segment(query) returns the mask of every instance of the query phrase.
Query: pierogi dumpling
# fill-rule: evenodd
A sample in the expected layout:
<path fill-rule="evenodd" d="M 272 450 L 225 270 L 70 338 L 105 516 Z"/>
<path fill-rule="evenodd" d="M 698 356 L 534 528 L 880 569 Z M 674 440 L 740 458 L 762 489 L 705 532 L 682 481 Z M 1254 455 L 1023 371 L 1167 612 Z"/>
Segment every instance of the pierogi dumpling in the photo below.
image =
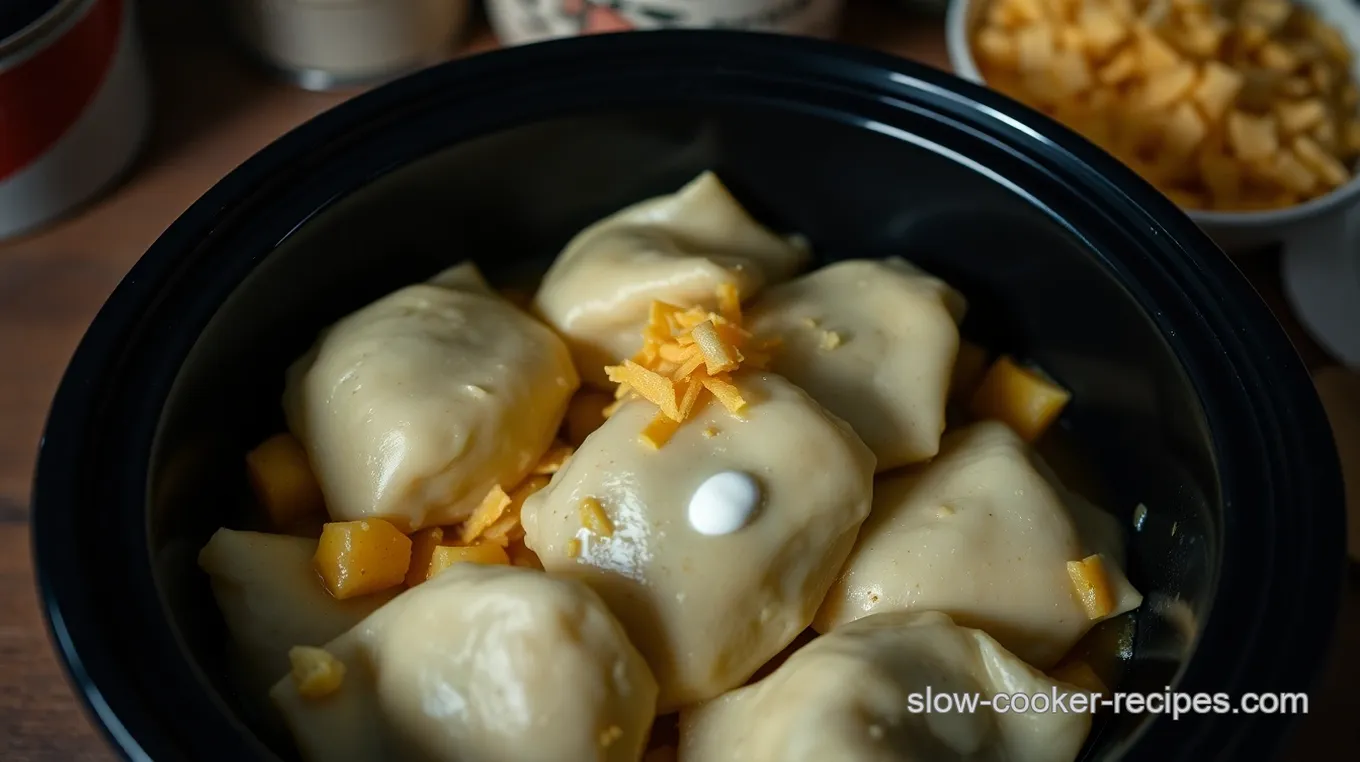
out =
<path fill-rule="evenodd" d="M 306 762 L 371 762 L 382 759 L 409 762 L 555 762 L 562 760 L 637 762 L 654 718 L 656 686 L 646 664 L 599 598 L 582 584 L 515 567 L 458 564 L 403 594 L 325 647 L 346 669 L 337 692 L 318 698 L 303 698 L 292 676 L 284 676 L 271 692 Z"/>
<path fill-rule="evenodd" d="M 918 760 L 974 762 L 1072 762 L 1080 750 L 1091 725 L 1088 696 L 1080 696 L 1089 711 L 998 712 L 986 706 L 972 711 L 923 712 L 927 687 L 935 694 L 978 694 L 990 700 L 1000 694 L 1044 695 L 1045 711 L 1059 695 L 1065 707 L 1077 690 L 1056 682 L 1021 661 L 984 632 L 959 626 L 939 612 L 873 614 L 817 639 L 794 654 L 768 678 L 681 713 L 680 762 L 914 762 Z"/>
<path fill-rule="evenodd" d="M 384 517 L 405 530 L 456 523 L 466 517 L 493 486 L 518 484 L 551 443 L 579 380 L 564 344 L 552 331 L 501 298 L 484 290 L 455 269 L 435 277 L 447 286 L 422 284 L 403 288 L 346 317 L 324 331 L 313 348 L 288 370 L 284 402 L 289 428 L 304 443 L 334 521 Z"/>
<path fill-rule="evenodd" d="M 837 263 L 768 290 L 751 308 L 746 325 L 756 335 L 783 339 L 771 367 L 808 392 L 817 401 L 850 424 L 876 455 L 880 472 L 935 456 L 945 425 L 945 409 L 959 341 L 958 325 L 966 308 L 964 298 L 945 283 L 899 258 L 884 260 L 852 260 Z"/>
<path fill-rule="evenodd" d="M 289 667 L 288 649 L 301 645 L 320 646 L 345 632 L 393 598 L 396 591 L 386 591 L 341 601 L 328 594 L 312 564 L 318 540 L 291 536 L 219 528 L 197 557 L 200 566 L 209 576 L 211 588 L 231 638 L 238 674 L 248 695 L 261 696 Z"/>
<path fill-rule="evenodd" d="M 1027 662 L 1043 670 L 1052 667 L 1093 625 L 1074 589 L 1065 564 L 1098 552 L 1108 552 L 1109 532 L 1083 536 L 1083 528 L 1103 526 L 1113 519 L 1095 516 L 1074 517 L 1074 511 L 1100 511 L 1085 501 L 1071 500 L 1065 490 L 1048 479 L 1028 446 L 1004 424 L 987 420 L 945 435 L 939 456 L 930 463 L 876 480 L 873 509 L 854 549 L 818 613 L 813 627 L 824 633 L 872 613 L 903 610 L 945 612 L 961 625 L 982 629 Z M 1106 566 L 1114 607 L 1110 617 L 1139 607 L 1142 598 L 1123 575 L 1116 554 Z"/>
<path fill-rule="evenodd" d="M 743 298 L 749 298 L 767 284 L 786 280 L 801 268 L 809 257 L 806 246 L 798 239 L 780 237 L 753 220 L 712 172 L 705 172 L 676 193 L 640 202 L 593 224 L 572 239 L 548 271 L 535 298 L 535 310 L 566 339 L 585 382 L 608 389 L 610 385 L 602 369 L 634 355 L 643 344 L 640 334 L 653 299 L 684 307 L 702 305 L 716 310 L 716 291 L 720 284 L 734 284 Z"/>
<path fill-rule="evenodd" d="M 656 414 L 656 407 L 640 400 L 625 404 L 586 440 L 548 486 L 525 501 L 521 516 L 528 546 L 538 554 L 547 572 L 582 579 L 601 595 L 647 659 L 660 685 L 659 713 L 713 697 L 742 683 L 806 627 L 853 543 L 870 506 L 874 457 L 851 429 L 786 380 L 773 374 L 752 372 L 733 379 L 748 403 L 739 419 L 715 401 L 697 410 L 660 450 L 639 442 L 639 433 Z M 701 487 L 720 474 L 744 475 L 760 487 L 758 507 L 743 525 L 731 532 L 691 523 L 690 500 Z M 588 528 L 583 503 L 597 503 L 611 525 L 603 531 Z"/>

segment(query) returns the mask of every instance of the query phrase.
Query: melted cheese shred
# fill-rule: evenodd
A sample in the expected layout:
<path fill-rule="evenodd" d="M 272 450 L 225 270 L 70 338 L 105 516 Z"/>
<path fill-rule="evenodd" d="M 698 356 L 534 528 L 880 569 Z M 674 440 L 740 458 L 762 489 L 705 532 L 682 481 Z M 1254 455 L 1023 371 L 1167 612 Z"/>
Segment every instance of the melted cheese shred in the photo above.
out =
<path fill-rule="evenodd" d="M 661 448 L 687 419 L 710 398 L 715 399 L 734 414 L 740 414 L 748 403 L 732 381 L 732 374 L 746 368 L 764 369 L 778 340 L 758 340 L 744 328 L 740 298 L 735 286 L 727 282 L 717 288 L 718 313 L 702 307 L 684 308 L 661 301 L 652 301 L 648 321 L 642 330 L 643 346 L 635 356 L 622 364 L 603 368 L 609 380 L 617 385 L 614 403 L 604 409 L 606 418 L 626 401 L 641 398 L 657 406 L 658 414 L 639 434 L 640 441 L 653 448 Z"/>

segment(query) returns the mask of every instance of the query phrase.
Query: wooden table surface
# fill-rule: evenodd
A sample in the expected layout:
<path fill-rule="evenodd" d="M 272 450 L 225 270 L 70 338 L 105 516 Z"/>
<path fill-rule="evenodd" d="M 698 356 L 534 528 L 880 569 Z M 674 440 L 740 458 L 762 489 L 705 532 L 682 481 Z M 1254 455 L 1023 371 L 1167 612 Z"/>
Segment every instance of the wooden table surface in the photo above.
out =
<path fill-rule="evenodd" d="M 132 264 L 171 221 L 224 174 L 286 130 L 344 99 L 345 95 L 304 93 L 272 82 L 239 61 L 219 38 L 218 29 L 201 16 L 200 0 L 143 0 L 143 22 L 157 97 L 155 129 L 147 152 L 121 187 L 64 221 L 29 237 L 0 245 L 0 496 L 0 759 L 15 762 L 72 762 L 115 757 L 89 723 L 56 662 L 37 606 L 28 545 L 28 500 L 36 447 L 50 398 L 73 349 L 101 304 Z M 1353 573 L 1343 609 L 1332 668 L 1289 753 L 1289 758 L 1355 757 L 1360 748 L 1360 725 L 1353 712 L 1358 704 L 1343 693 L 1360 685 L 1360 658 L 1349 647 L 1360 644 L 1360 584 Z M 944 68 L 948 66 L 939 22 L 911 18 L 865 0 L 851 6 L 845 37 Z M 1294 337 L 1310 366 L 1327 364 L 1327 356 L 1305 337 L 1282 304 L 1274 258 L 1265 256 L 1240 263 Z M 475 52 L 496 46 L 483 28 L 474 33 L 465 50 Z"/>

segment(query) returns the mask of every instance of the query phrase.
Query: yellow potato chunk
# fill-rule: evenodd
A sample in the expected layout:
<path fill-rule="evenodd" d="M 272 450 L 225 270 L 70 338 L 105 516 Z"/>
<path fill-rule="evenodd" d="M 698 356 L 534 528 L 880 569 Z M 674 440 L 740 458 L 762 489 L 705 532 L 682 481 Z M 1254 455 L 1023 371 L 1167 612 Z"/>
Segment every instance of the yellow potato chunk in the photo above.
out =
<path fill-rule="evenodd" d="M 423 582 L 431 576 L 430 569 L 435 549 L 441 546 L 445 539 L 445 533 L 443 527 L 432 527 L 415 533 L 411 536 L 412 544 L 411 557 L 405 579 L 406 586 L 411 587 Z"/>
<path fill-rule="evenodd" d="M 325 508 L 323 495 L 301 442 L 291 434 L 283 433 L 269 438 L 247 454 L 246 459 L 250 482 L 257 499 L 266 512 L 273 528 L 286 529 L 309 519 L 323 516 Z"/>
<path fill-rule="evenodd" d="M 488 565 L 510 565 L 510 559 L 505 549 L 498 545 L 489 543 L 466 546 L 440 546 L 434 549 L 431 560 L 429 577 L 432 578 L 449 567 L 461 563 L 470 563 Z"/>
<path fill-rule="evenodd" d="M 1210 119 L 1218 120 L 1230 109 L 1244 84 L 1244 77 L 1232 67 L 1216 61 L 1209 61 L 1202 67 L 1200 79 L 1192 94 L 1192 98 Z"/>
<path fill-rule="evenodd" d="M 309 699 L 321 699 L 334 693 L 341 687 L 345 673 L 345 665 L 323 648 L 307 646 L 298 646 L 289 650 L 292 676 L 300 696 Z"/>
<path fill-rule="evenodd" d="M 381 519 L 367 519 L 358 521 L 332 522 L 324 525 L 314 559 L 314 564 L 331 596 L 341 600 L 369 594 L 400 585 L 405 581 L 412 554 L 412 541 L 391 523 Z"/>
<path fill-rule="evenodd" d="M 1114 611 L 1114 597 L 1102 556 L 1096 553 L 1080 561 L 1069 561 L 1066 566 L 1074 591 L 1090 619 L 1095 620 L 1107 617 Z"/>
<path fill-rule="evenodd" d="M 1070 393 L 1032 370 L 1019 366 L 1008 356 L 1001 356 L 989 369 L 972 399 L 971 411 L 978 420 L 998 420 L 1006 424 L 1023 439 L 1030 442 L 1037 440 L 1059 416 L 1070 399 Z"/>

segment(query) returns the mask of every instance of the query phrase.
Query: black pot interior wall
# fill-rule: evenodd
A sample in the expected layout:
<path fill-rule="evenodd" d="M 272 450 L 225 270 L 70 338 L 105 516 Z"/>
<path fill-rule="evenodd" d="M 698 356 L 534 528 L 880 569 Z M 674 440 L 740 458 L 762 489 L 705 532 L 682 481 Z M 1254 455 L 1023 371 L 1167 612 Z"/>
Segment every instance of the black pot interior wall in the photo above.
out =
<path fill-rule="evenodd" d="M 1189 651 L 1212 594 L 1220 509 L 1212 450 L 1195 389 L 1135 296 L 1117 281 L 1107 256 L 1131 245 L 1127 241 L 1084 239 L 1059 222 L 1062 210 L 1045 208 L 986 168 L 918 139 L 883 133 L 888 129 L 755 106 L 580 115 L 526 126 L 465 142 L 392 172 L 318 213 L 281 242 L 220 309 L 181 372 L 160 423 L 150 481 L 149 531 L 164 601 L 188 648 L 208 678 L 243 718 L 249 705 L 234 693 L 225 659 L 225 629 L 194 555 L 218 525 L 250 528 L 242 453 L 283 426 L 279 403 L 284 369 L 325 325 L 381 295 L 470 257 L 499 285 L 529 284 L 575 231 L 629 202 L 675 189 L 705 168 L 714 168 L 753 212 L 772 227 L 809 235 L 821 260 L 904 254 L 963 289 L 972 304 L 963 332 L 982 343 L 1033 359 L 1075 392 L 1064 421 L 1107 487 L 1109 509 L 1126 521 L 1140 502 L 1152 509 L 1142 531 L 1130 534 L 1131 577 L 1147 597 L 1124 690 L 1158 691 L 1171 682 Z M 1131 737 L 1142 718 L 1125 715 L 1106 720 L 1087 748 L 1094 753 Z M 272 744 L 288 755 L 286 740 Z"/>

